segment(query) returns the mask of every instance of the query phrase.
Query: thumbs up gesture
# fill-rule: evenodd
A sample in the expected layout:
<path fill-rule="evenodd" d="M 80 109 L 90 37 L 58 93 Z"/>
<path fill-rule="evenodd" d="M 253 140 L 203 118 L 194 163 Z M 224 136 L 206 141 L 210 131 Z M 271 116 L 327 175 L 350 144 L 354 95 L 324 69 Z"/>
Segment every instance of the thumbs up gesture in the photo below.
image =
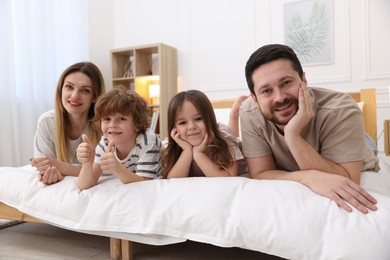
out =
<path fill-rule="evenodd" d="M 78 148 L 76 149 L 77 155 L 77 159 L 82 163 L 92 163 L 94 162 L 94 158 L 95 150 L 91 142 L 86 134 L 83 134 L 82 137 L 83 143 L 79 144 Z"/>
<path fill-rule="evenodd" d="M 116 173 L 120 169 L 122 165 L 121 164 L 116 157 L 114 153 L 115 148 L 114 143 L 113 141 L 110 141 L 107 147 L 107 153 L 103 154 L 100 161 L 101 163 L 101 168 L 104 172 L 109 173 Z"/>

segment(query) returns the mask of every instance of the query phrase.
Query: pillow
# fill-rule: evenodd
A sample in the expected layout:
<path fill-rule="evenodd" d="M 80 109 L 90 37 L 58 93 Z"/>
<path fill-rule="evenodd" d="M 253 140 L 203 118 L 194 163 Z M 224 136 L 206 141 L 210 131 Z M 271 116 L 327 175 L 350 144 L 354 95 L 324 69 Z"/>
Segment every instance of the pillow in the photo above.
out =
<path fill-rule="evenodd" d="M 358 102 L 357 104 L 361 111 L 363 112 L 364 105 L 364 101 L 360 101 L 362 102 Z"/>
<path fill-rule="evenodd" d="M 229 120 L 230 112 L 231 108 L 216 108 L 218 109 L 214 109 L 214 111 L 216 118 L 217 122 L 223 123 L 225 125 L 229 125 Z"/>

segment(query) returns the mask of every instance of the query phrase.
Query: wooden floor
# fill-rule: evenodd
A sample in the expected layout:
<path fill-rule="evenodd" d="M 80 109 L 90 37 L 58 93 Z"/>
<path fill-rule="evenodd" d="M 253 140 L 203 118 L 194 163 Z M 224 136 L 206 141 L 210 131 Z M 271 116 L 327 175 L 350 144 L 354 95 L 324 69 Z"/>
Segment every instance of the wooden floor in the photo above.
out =
<path fill-rule="evenodd" d="M 110 259 L 110 253 L 109 238 L 84 234 L 66 230 L 45 224 L 33 223 L 24 223 L 0 229 L 0 260 L 31 259 L 48 260 L 59 259 L 73 260 L 80 259 L 91 259 L 95 260 Z M 198 259 L 207 260 L 238 259 L 242 260 L 249 259 L 257 260 L 266 259 L 282 259 L 257 252 L 236 248 L 223 248 L 190 241 L 183 243 L 165 246 L 154 246 L 134 243 L 134 259 L 139 260 L 180 260 L 184 259 L 193 260 Z"/>

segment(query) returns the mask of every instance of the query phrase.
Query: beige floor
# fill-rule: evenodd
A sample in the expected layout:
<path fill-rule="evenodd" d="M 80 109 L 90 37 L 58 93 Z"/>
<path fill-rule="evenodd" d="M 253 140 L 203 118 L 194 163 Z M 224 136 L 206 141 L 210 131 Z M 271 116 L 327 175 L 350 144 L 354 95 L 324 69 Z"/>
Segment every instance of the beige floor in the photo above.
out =
<path fill-rule="evenodd" d="M 20 224 L 0 229 L 0 260 L 22 260 L 37 259 L 41 260 L 52 259 L 91 259 L 95 260 L 106 259 L 110 259 L 109 248 L 109 238 L 89 235 L 70 231 L 44 224 L 28 223 Z M 146 260 L 157 259 L 161 260 L 196 259 L 208 260 L 231 259 L 261 259 L 281 259 L 252 251 L 236 248 L 222 248 L 200 243 L 188 241 L 184 243 L 165 246 L 153 246 L 135 243 L 134 246 L 134 260 Z"/>

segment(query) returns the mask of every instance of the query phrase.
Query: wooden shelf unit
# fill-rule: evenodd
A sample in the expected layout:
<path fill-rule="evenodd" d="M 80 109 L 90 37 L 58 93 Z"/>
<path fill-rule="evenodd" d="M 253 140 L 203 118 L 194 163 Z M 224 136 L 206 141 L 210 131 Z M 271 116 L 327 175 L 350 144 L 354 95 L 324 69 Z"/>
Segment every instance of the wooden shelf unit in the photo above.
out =
<path fill-rule="evenodd" d="M 121 86 L 134 90 L 146 99 L 150 105 L 152 111 L 159 109 L 159 120 L 156 132 L 160 135 L 161 141 L 168 137 L 167 128 L 167 111 L 169 102 L 173 96 L 177 93 L 177 52 L 176 48 L 161 43 L 153 44 L 111 50 L 112 78 L 112 87 L 115 88 Z M 159 105 L 153 104 L 149 92 L 149 85 L 156 84 L 160 86 L 159 95 Z"/>

